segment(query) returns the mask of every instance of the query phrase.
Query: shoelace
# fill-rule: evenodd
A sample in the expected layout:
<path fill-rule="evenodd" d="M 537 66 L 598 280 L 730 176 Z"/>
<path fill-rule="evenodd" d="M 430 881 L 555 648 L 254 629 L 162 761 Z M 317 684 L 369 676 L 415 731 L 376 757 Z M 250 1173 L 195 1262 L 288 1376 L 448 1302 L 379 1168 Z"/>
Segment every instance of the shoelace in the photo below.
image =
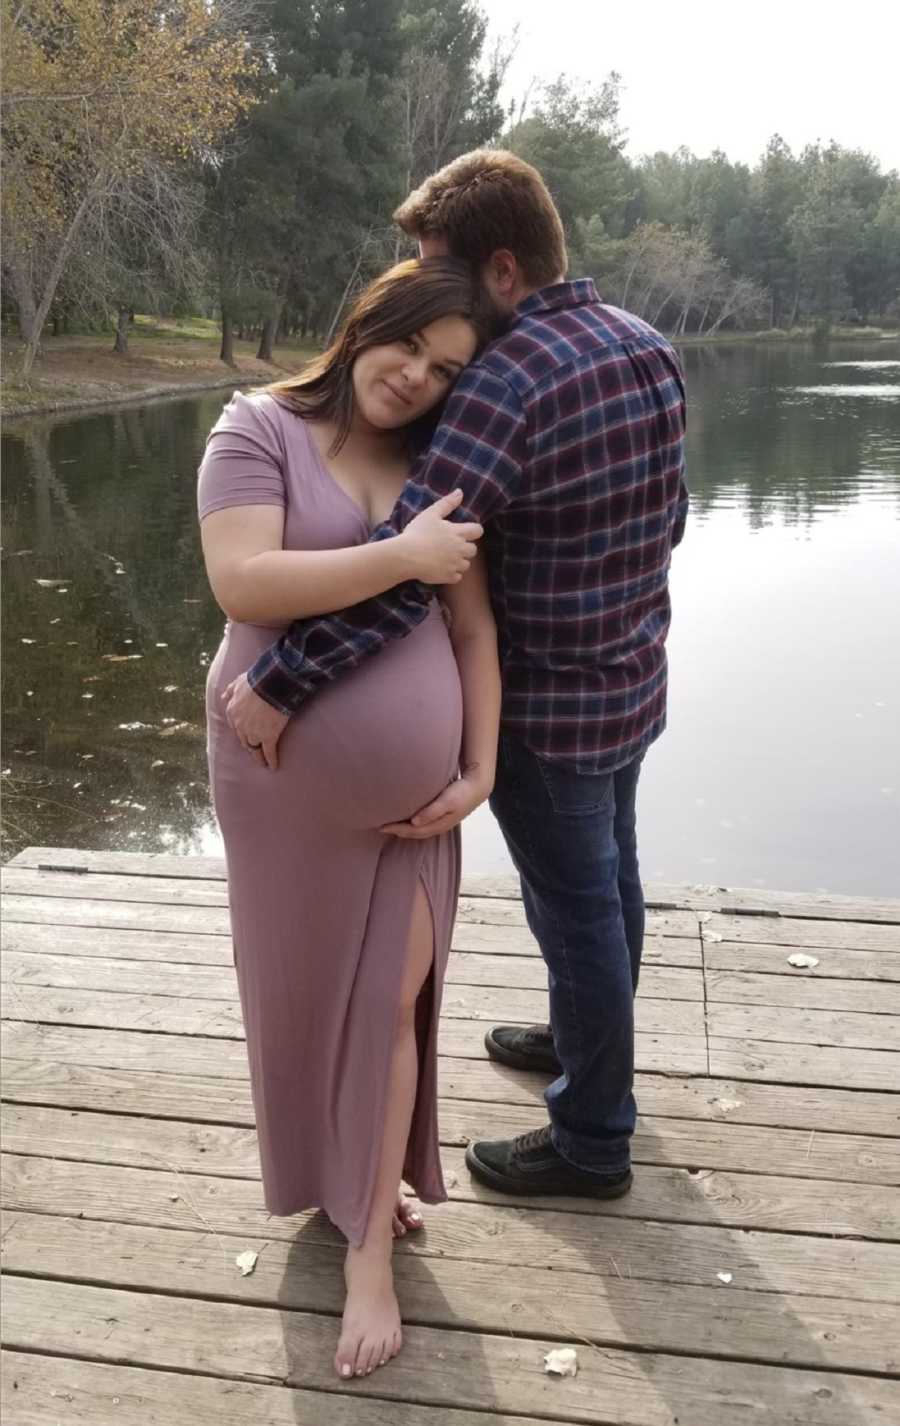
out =
<path fill-rule="evenodd" d="M 529 1029 L 524 1032 L 524 1040 L 528 1043 L 536 1043 L 543 1044 L 552 1039 L 551 1032 L 540 1029 Z"/>
<path fill-rule="evenodd" d="M 516 1146 L 518 1153 L 526 1153 L 534 1149 L 544 1148 L 551 1143 L 550 1134 L 550 1127 L 545 1125 L 537 1129 L 529 1131 L 518 1137 Z"/>

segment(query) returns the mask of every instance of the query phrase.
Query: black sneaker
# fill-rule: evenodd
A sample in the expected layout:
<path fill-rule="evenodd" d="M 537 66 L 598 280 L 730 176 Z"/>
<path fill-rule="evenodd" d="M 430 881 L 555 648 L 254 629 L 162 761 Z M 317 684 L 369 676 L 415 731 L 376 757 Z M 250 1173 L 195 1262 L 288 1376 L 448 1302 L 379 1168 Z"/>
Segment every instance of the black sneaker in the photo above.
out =
<path fill-rule="evenodd" d="M 493 1027 L 485 1036 L 485 1044 L 488 1054 L 492 1059 L 517 1069 L 538 1070 L 558 1075 L 562 1073 L 562 1067 L 556 1055 L 551 1029 L 548 1025 L 516 1026 L 501 1025 Z"/>
<path fill-rule="evenodd" d="M 490 1187 L 506 1193 L 526 1195 L 565 1195 L 611 1199 L 623 1196 L 632 1187 L 631 1169 L 615 1174 L 591 1173 L 577 1168 L 561 1156 L 552 1143 L 550 1126 L 546 1125 L 509 1140 L 483 1141 L 470 1144 L 466 1151 L 466 1163 L 473 1176 Z"/>

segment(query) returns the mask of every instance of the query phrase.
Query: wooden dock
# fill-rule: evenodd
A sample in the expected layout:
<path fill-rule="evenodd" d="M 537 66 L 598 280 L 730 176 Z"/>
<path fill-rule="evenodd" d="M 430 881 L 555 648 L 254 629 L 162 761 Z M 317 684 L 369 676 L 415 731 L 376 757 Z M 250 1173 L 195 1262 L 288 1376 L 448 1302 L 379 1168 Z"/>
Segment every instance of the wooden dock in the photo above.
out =
<path fill-rule="evenodd" d="M 544 1122 L 543 1077 L 508 1071 L 486 1060 L 482 1040 L 489 1022 L 546 1019 L 546 980 L 512 880 L 470 877 L 464 887 L 442 1018 L 441 1136 L 452 1201 L 427 1211 L 427 1229 L 400 1242 L 395 1259 L 406 1343 L 398 1359 L 370 1377 L 342 1384 L 332 1373 L 341 1301 L 342 1241 L 320 1212 L 271 1219 L 264 1208 L 220 861 L 32 848 L 4 869 L 3 1104 L 4 1193 L 3 1426 L 526 1426 L 530 1423 L 650 1426 L 898 1426 L 900 1414 L 900 903 L 707 887 L 653 886 L 637 1022 L 639 1124 L 634 1143 L 635 1187 L 622 1201 L 508 1200 L 471 1182 L 462 1157 L 469 1138 L 509 1135 Z M 577 1349 L 577 1377 L 549 1377 L 543 1356 L 558 1345 Z M 246 1277 L 234 1260 L 249 1250 L 260 1256 Z M 792 967 L 798 952 L 817 964 Z"/>

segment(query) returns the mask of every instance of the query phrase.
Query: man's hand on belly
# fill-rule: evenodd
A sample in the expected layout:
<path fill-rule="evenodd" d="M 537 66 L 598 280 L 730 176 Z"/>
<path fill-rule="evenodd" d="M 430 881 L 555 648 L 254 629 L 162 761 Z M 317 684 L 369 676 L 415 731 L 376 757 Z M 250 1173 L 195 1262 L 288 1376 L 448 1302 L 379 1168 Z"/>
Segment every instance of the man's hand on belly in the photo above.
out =
<path fill-rule="evenodd" d="M 383 833 L 407 839 L 425 839 L 448 832 L 479 806 L 490 794 L 492 788 L 475 774 L 462 776 L 450 784 L 439 796 L 413 816 L 409 821 L 382 826 L 379 830 Z"/>
<path fill-rule="evenodd" d="M 278 766 L 277 743 L 289 720 L 287 716 L 281 713 L 256 694 L 250 686 L 245 673 L 231 682 L 221 695 L 225 708 L 225 716 L 240 743 L 261 765 L 265 765 L 274 770 Z"/>

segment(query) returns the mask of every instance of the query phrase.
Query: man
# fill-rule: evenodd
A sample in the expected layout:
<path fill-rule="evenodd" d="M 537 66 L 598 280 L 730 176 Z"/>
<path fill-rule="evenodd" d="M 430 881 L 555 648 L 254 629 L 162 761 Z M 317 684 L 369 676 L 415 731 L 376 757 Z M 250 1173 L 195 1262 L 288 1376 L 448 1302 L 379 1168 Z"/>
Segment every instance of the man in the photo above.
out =
<path fill-rule="evenodd" d="M 495 1026 L 486 1037 L 487 1052 L 502 1063 L 556 1074 L 545 1095 L 551 1123 L 514 1139 L 471 1144 L 466 1159 L 474 1176 L 504 1192 L 620 1196 L 631 1186 L 630 1147 L 636 1112 L 633 1094 L 633 1000 L 640 968 L 644 914 L 635 838 L 635 799 L 642 757 L 665 726 L 669 562 L 688 513 L 683 473 L 684 391 L 679 361 L 669 344 L 645 322 L 600 302 L 591 280 L 566 282 L 567 256 L 560 218 L 537 171 L 507 152 L 479 150 L 453 161 L 409 197 L 394 217 L 426 257 L 448 253 L 471 262 L 490 301 L 509 318 L 508 329 L 460 376 L 428 453 L 420 460 L 389 521 L 372 538 L 390 538 L 430 502 L 458 487 L 465 493 L 457 517 L 483 524 L 504 681 L 498 772 L 491 804 L 519 873 L 526 914 L 548 967 L 551 1026 Z M 425 614 L 431 590 L 406 584 L 341 614 L 297 623 L 233 688 L 228 717 L 248 748 L 261 744 L 270 766 L 286 719 L 321 686 L 412 629 Z M 403 829 L 411 837 L 445 830 L 465 813 L 465 775 Z"/>

